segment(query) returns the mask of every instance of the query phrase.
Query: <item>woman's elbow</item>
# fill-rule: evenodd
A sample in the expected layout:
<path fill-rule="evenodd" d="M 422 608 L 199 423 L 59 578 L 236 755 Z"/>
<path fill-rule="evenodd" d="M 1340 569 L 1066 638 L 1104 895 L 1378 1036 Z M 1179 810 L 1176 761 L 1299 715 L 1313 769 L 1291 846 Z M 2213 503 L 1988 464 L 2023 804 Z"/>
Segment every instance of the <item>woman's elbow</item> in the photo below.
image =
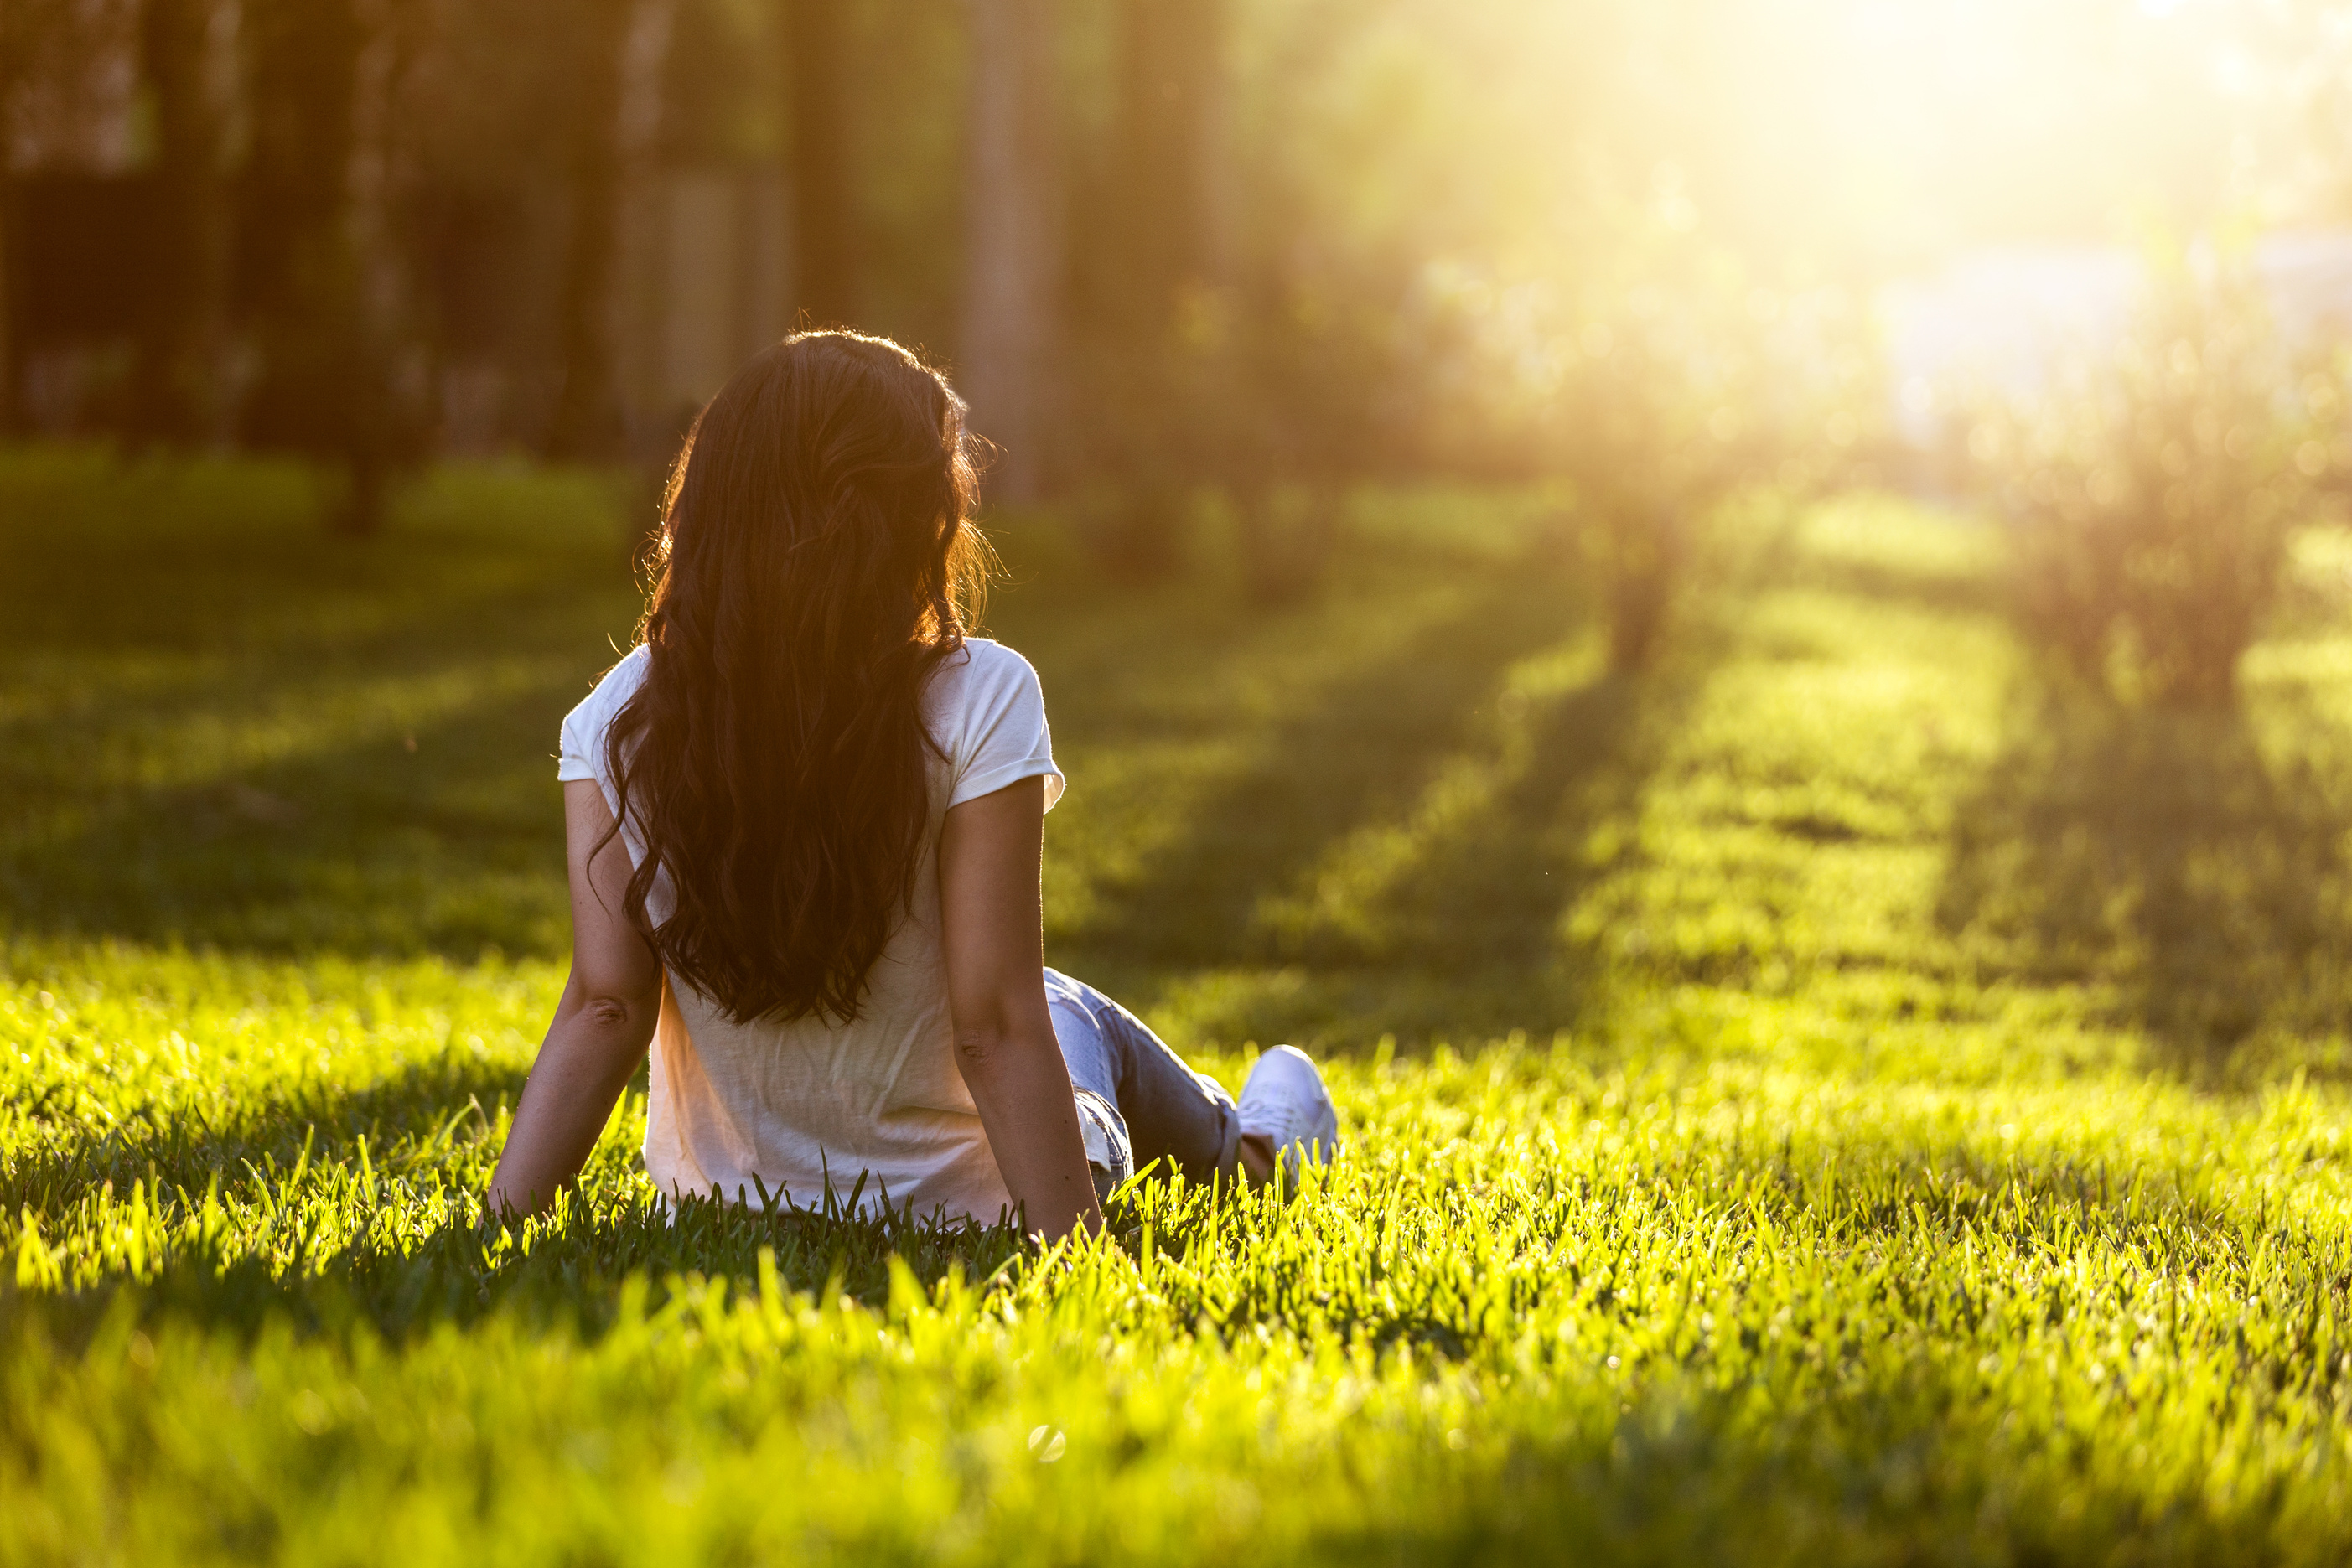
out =
<path fill-rule="evenodd" d="M 583 1009 L 591 1024 L 602 1030 L 618 1032 L 626 1030 L 634 1021 L 641 1020 L 643 1009 L 616 996 L 591 994 L 587 998 Z"/>
<path fill-rule="evenodd" d="M 582 986 L 574 1015 L 580 1028 L 600 1041 L 618 1050 L 641 1050 L 651 1040 L 657 1021 L 661 995 L 659 988 L 646 991 Z"/>
<path fill-rule="evenodd" d="M 1008 1042 L 1008 1032 L 999 1022 L 972 1024 L 958 1023 L 954 1032 L 956 1056 L 960 1068 L 968 1076 L 987 1076 L 994 1071 L 1003 1061 Z"/>

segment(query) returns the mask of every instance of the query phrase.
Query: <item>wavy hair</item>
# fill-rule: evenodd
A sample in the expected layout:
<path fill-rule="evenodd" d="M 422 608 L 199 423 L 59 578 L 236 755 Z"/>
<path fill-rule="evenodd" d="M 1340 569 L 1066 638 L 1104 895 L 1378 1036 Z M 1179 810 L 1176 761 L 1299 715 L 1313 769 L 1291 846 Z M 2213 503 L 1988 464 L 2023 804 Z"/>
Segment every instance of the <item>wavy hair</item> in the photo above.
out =
<path fill-rule="evenodd" d="M 604 744 L 620 810 L 644 848 L 626 890 L 625 915 L 675 976 L 706 994 L 733 1020 L 857 1018 L 868 975 L 912 902 L 929 820 L 928 737 L 919 707 L 928 677 L 962 642 L 985 580 L 985 549 L 970 520 L 977 487 L 961 402 L 940 374 L 893 341 L 847 331 L 801 332 L 753 357 L 701 411 L 671 477 L 654 561 L 656 578 L 640 634 L 649 658 L 644 681 L 614 718 Z M 656 925 L 646 901 L 666 873 L 676 907 Z"/>

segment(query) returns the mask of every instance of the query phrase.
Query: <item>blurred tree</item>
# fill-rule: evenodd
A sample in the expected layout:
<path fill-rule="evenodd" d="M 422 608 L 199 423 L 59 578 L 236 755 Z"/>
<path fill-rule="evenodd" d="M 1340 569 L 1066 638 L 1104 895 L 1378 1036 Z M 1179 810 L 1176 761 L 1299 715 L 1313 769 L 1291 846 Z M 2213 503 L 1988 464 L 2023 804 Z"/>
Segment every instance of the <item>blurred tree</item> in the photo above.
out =
<path fill-rule="evenodd" d="M 849 325 L 857 320 L 859 239 L 850 181 L 848 52 L 845 47 L 844 0 L 783 0 L 786 24 L 780 32 L 785 47 L 791 114 L 790 161 L 793 203 L 794 307 L 814 325 Z"/>
<path fill-rule="evenodd" d="M 1415 331 L 1436 341 L 1413 352 L 1417 378 L 1443 388 L 1449 424 L 1438 436 L 1489 474 L 1563 481 L 1569 496 L 1560 535 L 1590 569 L 1607 618 L 1611 668 L 1631 674 L 1651 667 L 1670 638 L 1679 605 L 1693 581 L 1737 576 L 1778 539 L 1777 530 L 1730 531 L 1788 508 L 1727 508 L 1735 495 L 1769 487 L 1792 499 L 1859 476 L 1882 432 L 1885 394 L 1868 317 L 1843 289 L 1777 290 L 1755 286 L 1727 255 L 1684 244 L 1680 235 L 1628 229 L 1578 279 L 1498 281 L 1472 272 L 1432 281 Z"/>
<path fill-rule="evenodd" d="M 649 16 L 640 21 L 640 49 L 658 33 L 658 61 L 647 55 L 645 64 L 659 66 L 644 86 L 652 99 L 624 110 L 624 118 L 643 120 L 636 134 L 649 133 L 650 150 L 667 163 L 688 167 L 781 165 L 786 146 L 790 101 L 786 87 L 787 52 L 781 42 L 787 18 L 774 0 L 643 0 Z"/>
<path fill-rule="evenodd" d="M 567 269 L 572 258 L 575 133 L 584 121 L 580 100 L 597 92 L 600 74 L 589 64 L 593 28 L 549 26 L 549 0 L 491 0 L 463 5 L 431 0 L 433 25 L 416 68 L 404 127 L 415 165 L 413 193 L 400 212 L 418 280 L 419 333 L 430 349 L 444 435 L 477 451 L 509 444 L 544 453 L 566 382 Z"/>
<path fill-rule="evenodd" d="M 972 0 L 861 0 L 844 9 L 845 69 L 855 90 L 849 95 L 846 152 L 855 207 L 856 319 L 861 325 L 911 344 L 961 350 L 969 273 L 963 248 L 971 214 L 965 189 L 971 173 Z M 1054 0 L 1055 50 L 1081 8 Z"/>
<path fill-rule="evenodd" d="M 571 106 L 569 188 L 570 222 L 563 272 L 561 314 L 562 385 L 543 448 L 550 458 L 604 462 L 620 455 L 625 432 L 618 378 L 616 279 L 624 166 L 623 97 L 629 41 L 639 0 L 575 0 L 582 56 L 579 89 Z"/>
<path fill-rule="evenodd" d="M 62 80 L 85 74 L 86 35 L 100 31 L 73 0 L 0 0 L 0 434 L 16 430 L 23 414 L 20 399 L 29 300 L 25 286 L 23 205 L 19 177 L 58 142 L 72 140 L 70 129 L 53 122 L 74 118 L 58 100 Z"/>
<path fill-rule="evenodd" d="M 226 175 L 228 99 L 223 33 L 229 15 L 220 0 L 144 0 L 141 14 L 141 64 L 152 125 L 152 212 L 141 298 L 130 418 L 133 440 L 183 443 L 215 440 L 225 434 L 228 288 L 232 235 Z"/>
<path fill-rule="evenodd" d="M 359 287 L 350 211 L 359 57 L 366 40 L 355 0 L 254 0 L 240 20 L 247 57 L 251 147 L 245 178 L 242 235 L 261 359 L 260 378 L 245 409 L 246 436 L 259 444 L 339 451 L 351 441 L 361 357 L 358 341 Z"/>
<path fill-rule="evenodd" d="M 1181 308 L 1183 293 L 1209 280 L 1215 251 L 1212 225 L 1214 210 L 1213 161 L 1218 127 L 1214 112 L 1222 94 L 1227 0 L 1122 0 L 1119 6 L 1118 108 L 1108 241 L 1117 281 L 1108 302 L 1112 314 L 1129 313 L 1134 335 L 1146 339 L 1167 330 Z"/>
<path fill-rule="evenodd" d="M 17 78 L 30 52 L 27 47 L 30 26 L 26 0 L 0 0 L 0 435 L 11 434 L 16 428 L 17 370 L 14 318 L 17 301 L 13 262 L 15 142 L 15 110 Z"/>
<path fill-rule="evenodd" d="M 2235 704 L 2238 665 L 2276 596 L 2291 531 L 2321 505 L 2320 481 L 2352 464 L 2342 376 L 2326 369 L 2296 376 L 2269 321 L 2259 281 L 2242 263 L 2200 268 L 2178 251 L 2154 260 L 2149 295 L 2113 355 L 2077 366 L 2038 396 L 1978 399 L 1968 434 L 1969 455 L 2008 524 L 2019 623 L 2061 670 L 2091 688 L 2172 706 L 2225 708 Z"/>
<path fill-rule="evenodd" d="M 302 452 L 339 462 L 347 483 L 333 519 L 339 530 L 363 536 L 378 529 L 394 467 L 420 450 L 424 433 L 420 414 L 395 380 L 399 259 L 388 222 L 404 55 L 423 14 L 422 0 L 246 0 L 240 27 L 248 49 L 250 143 L 242 222 L 261 371 L 243 413 L 246 436 L 258 445 Z"/>
<path fill-rule="evenodd" d="M 969 0 L 972 50 L 966 200 L 965 299 L 958 381 L 973 411 L 973 427 L 1001 449 L 991 486 L 1003 499 L 1021 504 L 1036 500 L 1042 491 L 1060 279 L 1059 185 L 1055 119 L 1055 16 L 1049 0 Z"/>
<path fill-rule="evenodd" d="M 1091 535 L 1112 569 L 1137 578 L 1164 574 L 1180 561 L 1197 489 L 1210 474 L 1230 409 L 1230 301 L 1220 297 L 1214 172 L 1224 79 L 1228 15 L 1225 0 L 1121 0 L 1110 17 L 1113 99 L 1105 160 L 1098 166 L 1073 262 L 1080 330 L 1073 365 L 1087 415 L 1080 466 L 1096 484 Z"/>
<path fill-rule="evenodd" d="M 1356 481 L 1401 474 L 1433 448 L 1402 413 L 1400 382 L 1436 369 L 1408 362 L 1399 328 L 1431 244 L 1459 242 L 1440 222 L 1421 232 L 1440 209 L 1429 193 L 1412 190 L 1417 95 L 1433 90 L 1433 50 L 1395 51 L 1397 28 L 1412 0 L 1323 0 L 1277 8 L 1234 5 L 1223 53 L 1249 64 L 1218 83 L 1209 118 L 1204 206 L 1214 309 L 1192 309 L 1191 338 L 1219 340 L 1209 466 L 1231 501 L 1244 591 L 1261 603 L 1294 600 L 1317 589 L 1343 540 L 1347 491 Z"/>
<path fill-rule="evenodd" d="M 1685 579 L 1696 527 L 1730 490 L 1769 471 L 1771 446 L 1759 420 L 1767 402 L 1747 340 L 1694 309 L 1691 300 L 1638 288 L 1590 314 L 1573 341 L 1558 412 L 1560 466 L 1570 482 L 1589 558 L 1596 570 L 1609 620 L 1610 667 L 1623 674 L 1647 669 L 1656 656 Z"/>
<path fill-rule="evenodd" d="M 1311 262 L 1292 250 L 1279 267 L 1259 263 L 1241 285 L 1226 293 L 1234 319 L 1227 349 L 1218 357 L 1223 413 L 1215 429 L 1213 466 L 1234 507 L 1244 590 L 1259 602 L 1276 603 L 1301 598 L 1319 586 L 1343 538 L 1346 489 L 1357 479 L 1396 474 L 1406 465 L 1380 407 L 1399 374 L 1389 316 L 1377 303 L 1396 294 L 1381 282 L 1346 271 L 1328 256 Z"/>

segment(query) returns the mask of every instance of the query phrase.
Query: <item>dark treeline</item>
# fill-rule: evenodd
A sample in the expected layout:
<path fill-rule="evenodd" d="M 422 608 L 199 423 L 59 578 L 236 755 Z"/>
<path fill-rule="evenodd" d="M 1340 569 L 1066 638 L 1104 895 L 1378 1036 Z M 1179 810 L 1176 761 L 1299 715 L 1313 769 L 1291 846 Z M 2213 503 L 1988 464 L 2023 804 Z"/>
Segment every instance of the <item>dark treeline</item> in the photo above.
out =
<path fill-rule="evenodd" d="M 1411 270 L 1401 256 L 1321 255 L 1307 211 L 1279 225 L 1284 172 L 1237 155 L 1236 10 L 1222 0 L 0 0 L 0 122 L 7 132 L 0 242 L 0 425 L 21 432 L 113 434 L 132 445 L 236 446 L 312 455 L 349 475 L 345 527 L 373 528 L 388 476 L 433 452 L 526 451 L 564 460 L 662 462 L 697 404 L 744 354 L 797 324 L 848 324 L 900 337 L 952 368 L 1001 453 L 992 481 L 998 499 L 1102 493 L 1108 530 L 1150 556 L 1152 514 L 1206 478 L 1241 492 L 1404 456 L 1367 435 Z M 1307 7 L 1263 36 L 1298 54 L 1295 76 L 1343 42 L 1346 11 Z"/>

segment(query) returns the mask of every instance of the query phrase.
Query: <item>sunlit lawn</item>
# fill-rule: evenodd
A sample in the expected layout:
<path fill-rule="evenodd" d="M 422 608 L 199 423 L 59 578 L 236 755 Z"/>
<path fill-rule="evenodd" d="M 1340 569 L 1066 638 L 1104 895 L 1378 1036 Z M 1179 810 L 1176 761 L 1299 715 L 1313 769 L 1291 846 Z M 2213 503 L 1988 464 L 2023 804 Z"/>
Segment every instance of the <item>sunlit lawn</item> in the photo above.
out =
<path fill-rule="evenodd" d="M 1048 524 L 1012 528 L 992 626 L 1039 665 L 1072 791 L 1048 823 L 1049 957 L 1126 997 L 1195 1058 L 1236 1081 L 1257 1044 L 1296 1040 L 1327 1058 L 1350 1144 L 1339 1166 L 1286 1208 L 1146 1183 L 1121 1210 L 1117 1243 L 1045 1267 L 1004 1238 L 701 1208 L 665 1226 L 632 1164 L 643 1102 L 617 1116 L 579 1204 L 548 1226 L 485 1239 L 470 1210 L 562 970 L 554 727 L 634 620 L 616 490 L 595 480 L 457 469 L 435 476 L 373 545 L 322 538 L 298 474 L 244 466 L 119 469 L 92 453 L 0 455 L 0 525 L 16 591 L 0 666 L 0 1562 L 1356 1561 L 2341 1561 L 2352 1547 L 2352 1212 L 2344 1132 L 2352 627 L 2336 541 L 2311 540 L 2280 632 L 2252 658 L 2245 719 L 2110 711 L 2043 690 L 2002 629 L 1987 537 L 1895 500 L 1742 508 L 1664 669 L 1608 679 L 1589 605 L 1535 503 L 1438 493 L 1364 497 L 1332 583 L 1303 606 L 1253 607 L 1228 580 L 1213 531 L 1183 581 L 1147 591 L 1102 583 Z"/>

